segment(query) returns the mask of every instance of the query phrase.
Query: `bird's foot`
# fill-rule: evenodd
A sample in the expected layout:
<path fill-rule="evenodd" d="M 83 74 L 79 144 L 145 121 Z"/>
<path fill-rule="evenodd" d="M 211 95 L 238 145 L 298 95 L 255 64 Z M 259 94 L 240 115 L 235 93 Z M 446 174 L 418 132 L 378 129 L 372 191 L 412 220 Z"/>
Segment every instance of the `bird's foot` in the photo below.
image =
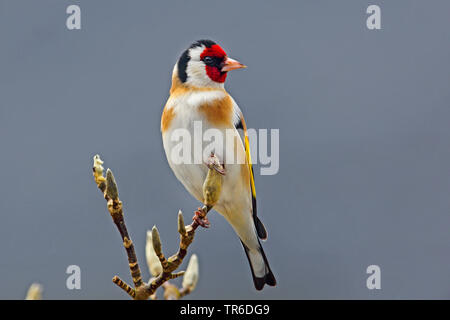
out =
<path fill-rule="evenodd" d="M 192 219 L 199 225 L 205 228 L 209 228 L 210 227 L 210 223 L 207 217 L 206 218 L 206 213 L 202 208 L 198 208 L 198 209 L 195 213 L 194 217 Z"/>

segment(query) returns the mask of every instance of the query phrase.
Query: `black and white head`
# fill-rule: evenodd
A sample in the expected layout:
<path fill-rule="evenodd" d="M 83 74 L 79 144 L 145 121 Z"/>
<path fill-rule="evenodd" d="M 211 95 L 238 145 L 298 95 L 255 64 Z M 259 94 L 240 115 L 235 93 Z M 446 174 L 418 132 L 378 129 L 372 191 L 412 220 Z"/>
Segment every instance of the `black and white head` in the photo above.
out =
<path fill-rule="evenodd" d="M 187 85 L 198 87 L 223 87 L 227 74 L 227 72 L 236 69 L 245 68 L 245 66 L 236 60 L 229 58 L 224 50 L 217 44 L 210 40 L 199 40 L 194 43 L 186 50 L 183 53 L 179 59 L 175 67 L 175 71 L 180 81 Z"/>

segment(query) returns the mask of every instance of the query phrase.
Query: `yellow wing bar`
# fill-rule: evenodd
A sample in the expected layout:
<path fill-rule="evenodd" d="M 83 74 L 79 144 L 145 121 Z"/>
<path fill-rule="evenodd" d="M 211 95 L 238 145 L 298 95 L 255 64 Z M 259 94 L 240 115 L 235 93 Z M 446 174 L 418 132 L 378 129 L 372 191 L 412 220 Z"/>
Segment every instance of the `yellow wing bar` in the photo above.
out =
<path fill-rule="evenodd" d="M 244 142 L 246 158 L 248 165 L 250 173 L 250 181 L 252 193 L 253 198 L 256 198 L 256 194 L 254 177 L 253 172 L 252 163 L 250 151 L 249 141 L 247 129 L 243 115 L 242 116 L 242 112 L 240 115 L 240 119 L 244 133 Z"/>

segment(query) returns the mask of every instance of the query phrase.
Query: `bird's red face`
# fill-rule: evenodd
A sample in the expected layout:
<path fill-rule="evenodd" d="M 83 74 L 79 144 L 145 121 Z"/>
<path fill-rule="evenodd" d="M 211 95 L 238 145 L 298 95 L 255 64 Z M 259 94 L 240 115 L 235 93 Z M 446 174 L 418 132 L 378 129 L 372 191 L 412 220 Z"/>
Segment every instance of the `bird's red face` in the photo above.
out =
<path fill-rule="evenodd" d="M 245 68 L 245 66 L 237 61 L 227 57 L 227 55 L 223 49 L 219 45 L 215 44 L 210 47 L 204 49 L 200 56 L 205 65 L 206 73 L 211 80 L 221 83 L 225 82 L 228 71 L 241 68 Z"/>
<path fill-rule="evenodd" d="M 204 49 L 200 56 L 201 59 L 205 64 L 206 73 L 210 79 L 216 82 L 223 83 L 226 79 L 227 73 L 225 70 L 223 73 L 221 66 L 226 57 L 225 52 L 219 45 L 215 44 L 210 47 Z"/>
<path fill-rule="evenodd" d="M 183 53 L 178 62 L 178 73 L 179 77 L 182 82 L 187 82 L 193 85 L 200 86 L 215 86 L 223 84 L 226 79 L 228 71 L 245 67 L 244 65 L 237 61 L 228 57 L 225 51 L 217 44 L 210 40 L 199 40 Z"/>

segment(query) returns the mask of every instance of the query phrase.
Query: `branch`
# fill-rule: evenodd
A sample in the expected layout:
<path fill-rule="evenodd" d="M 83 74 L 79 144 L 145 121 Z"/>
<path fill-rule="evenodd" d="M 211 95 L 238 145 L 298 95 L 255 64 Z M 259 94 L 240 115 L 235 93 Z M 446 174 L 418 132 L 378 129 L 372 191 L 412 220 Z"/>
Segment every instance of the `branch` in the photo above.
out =
<path fill-rule="evenodd" d="M 206 218 L 207 214 L 218 200 L 220 195 L 223 174 L 225 173 L 217 158 L 212 154 L 207 164 L 209 170 L 203 186 L 203 193 L 205 201 L 205 205 L 197 210 L 190 225 L 185 226 L 182 211 L 178 212 L 178 231 L 180 235 L 179 250 L 167 259 L 163 253 L 159 233 L 155 225 L 150 233 L 147 233 L 147 245 L 150 237 L 153 251 L 158 260 L 154 256 L 149 258 L 149 253 L 147 253 L 147 259 L 153 278 L 147 283 L 143 283 L 133 243 L 127 231 L 123 213 L 123 205 L 119 198 L 117 186 L 112 172 L 108 169 L 106 173 L 106 179 L 103 175 L 103 162 L 97 154 L 94 158 L 93 174 L 96 184 L 102 192 L 107 203 L 108 210 L 121 236 L 128 258 L 129 265 L 134 287 L 127 284 L 116 275 L 112 281 L 134 299 L 138 300 L 155 299 L 156 290 L 164 284 L 165 292 L 165 298 L 180 298 L 191 292 L 195 288 L 198 277 L 198 264 L 196 255 L 191 258 L 186 275 L 184 271 L 175 272 L 182 263 L 187 253 L 187 249 L 194 239 L 195 232 L 199 225 L 207 227 L 209 223 Z M 181 291 L 167 281 L 185 275 Z M 161 267 L 155 266 L 155 261 L 159 261 Z"/>
<path fill-rule="evenodd" d="M 93 176 L 98 187 L 103 193 L 104 197 L 107 202 L 107 207 L 112 219 L 118 230 L 121 236 L 124 248 L 125 248 L 128 258 L 129 266 L 135 289 L 133 289 L 116 275 L 113 279 L 113 282 L 129 294 L 132 298 L 136 298 L 136 288 L 140 288 L 143 284 L 141 274 L 136 255 L 133 243 L 128 233 L 124 219 L 122 203 L 119 199 L 117 185 L 111 170 L 107 169 L 106 178 L 103 175 L 103 168 L 102 166 L 103 162 L 97 154 L 94 158 Z"/>

